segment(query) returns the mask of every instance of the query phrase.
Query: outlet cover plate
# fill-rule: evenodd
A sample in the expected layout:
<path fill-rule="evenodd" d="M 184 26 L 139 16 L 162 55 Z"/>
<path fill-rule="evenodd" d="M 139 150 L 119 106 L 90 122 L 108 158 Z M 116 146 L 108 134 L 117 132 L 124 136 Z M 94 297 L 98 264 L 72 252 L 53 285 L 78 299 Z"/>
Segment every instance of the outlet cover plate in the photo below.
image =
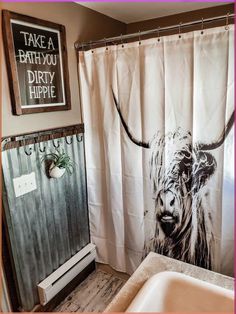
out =
<path fill-rule="evenodd" d="M 33 191 L 37 189 L 36 181 L 35 172 L 32 172 L 32 173 L 24 175 L 21 176 L 13 179 L 14 190 L 15 192 L 15 196 L 18 197 Z"/>

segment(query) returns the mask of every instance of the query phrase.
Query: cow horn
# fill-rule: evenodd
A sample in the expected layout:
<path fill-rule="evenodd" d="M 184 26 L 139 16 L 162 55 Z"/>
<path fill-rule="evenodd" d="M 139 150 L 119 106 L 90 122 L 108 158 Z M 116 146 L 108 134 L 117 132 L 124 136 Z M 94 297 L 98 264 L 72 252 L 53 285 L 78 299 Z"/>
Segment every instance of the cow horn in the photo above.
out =
<path fill-rule="evenodd" d="M 229 120 L 222 133 L 220 137 L 217 141 L 210 144 L 202 144 L 204 143 L 198 144 L 198 148 L 201 150 L 212 150 L 217 148 L 220 147 L 223 143 L 225 139 L 229 133 L 233 125 L 234 121 L 234 110 Z"/>
<path fill-rule="evenodd" d="M 124 119 L 121 112 L 120 107 L 114 93 L 113 89 L 112 88 L 112 93 L 114 102 L 116 106 L 116 108 L 120 117 L 122 124 L 128 136 L 133 143 L 144 148 L 150 148 L 150 144 L 142 141 L 140 141 L 134 138 L 134 137 L 131 133 L 131 132 Z"/>

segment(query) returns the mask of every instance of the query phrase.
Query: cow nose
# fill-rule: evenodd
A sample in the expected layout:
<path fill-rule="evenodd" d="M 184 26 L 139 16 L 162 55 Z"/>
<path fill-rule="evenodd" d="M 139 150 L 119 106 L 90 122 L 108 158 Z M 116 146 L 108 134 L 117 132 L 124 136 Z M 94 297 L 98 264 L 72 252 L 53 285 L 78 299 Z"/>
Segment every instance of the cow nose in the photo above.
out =
<path fill-rule="evenodd" d="M 169 213 L 173 213 L 174 209 L 175 199 L 176 198 L 172 196 L 171 198 L 167 200 L 166 205 L 166 211 L 171 212 Z"/>
<path fill-rule="evenodd" d="M 175 205 L 176 199 L 173 193 L 167 192 L 166 194 L 161 197 L 160 198 L 160 208 L 161 212 L 168 212 L 172 214 L 173 213 L 175 209 Z"/>
<path fill-rule="evenodd" d="M 172 207 L 175 203 L 175 197 L 172 196 L 169 200 L 168 197 L 161 197 L 160 195 L 160 205 L 163 206 L 168 206 L 168 205 Z"/>

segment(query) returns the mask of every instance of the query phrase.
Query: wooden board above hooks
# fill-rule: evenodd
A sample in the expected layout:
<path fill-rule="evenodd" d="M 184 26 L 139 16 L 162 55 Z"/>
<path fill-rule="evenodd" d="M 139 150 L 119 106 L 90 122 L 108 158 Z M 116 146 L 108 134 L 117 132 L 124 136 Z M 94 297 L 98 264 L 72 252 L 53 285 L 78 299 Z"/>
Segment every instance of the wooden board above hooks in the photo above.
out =
<path fill-rule="evenodd" d="M 44 142 L 49 140 L 53 140 L 64 137 L 73 135 L 78 134 L 84 133 L 84 124 L 78 124 L 76 125 L 72 125 L 70 126 L 51 129 L 40 131 L 36 131 L 31 133 L 21 134 L 20 135 L 4 137 L 2 140 L 2 151 L 27 145 L 41 143 L 39 142 Z"/>

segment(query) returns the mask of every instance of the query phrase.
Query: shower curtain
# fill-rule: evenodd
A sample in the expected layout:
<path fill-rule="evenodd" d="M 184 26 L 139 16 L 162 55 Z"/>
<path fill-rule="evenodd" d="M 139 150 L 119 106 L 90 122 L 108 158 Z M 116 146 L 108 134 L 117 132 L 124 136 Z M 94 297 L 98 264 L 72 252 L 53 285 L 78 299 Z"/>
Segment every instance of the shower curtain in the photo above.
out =
<path fill-rule="evenodd" d="M 91 237 L 97 248 L 97 261 L 110 264 L 116 270 L 131 273 L 136 269 L 146 255 L 151 251 L 233 276 L 234 183 L 233 146 L 234 131 L 231 126 L 234 103 L 234 60 L 233 25 L 228 28 L 220 27 L 198 31 L 129 43 L 95 49 L 79 53 L 79 76 L 81 97 L 85 127 L 85 140 L 87 171 L 88 199 Z M 225 127 L 231 130 L 218 142 Z"/>

